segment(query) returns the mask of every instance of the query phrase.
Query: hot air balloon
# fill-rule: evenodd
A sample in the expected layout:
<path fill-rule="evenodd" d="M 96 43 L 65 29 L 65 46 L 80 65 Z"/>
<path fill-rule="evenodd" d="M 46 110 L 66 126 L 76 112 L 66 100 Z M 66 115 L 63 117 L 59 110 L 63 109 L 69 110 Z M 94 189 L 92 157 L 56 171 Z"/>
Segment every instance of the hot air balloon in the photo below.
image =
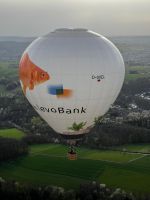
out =
<path fill-rule="evenodd" d="M 94 125 L 94 121 L 102 116 L 106 113 L 117 97 L 121 89 L 124 80 L 125 70 L 123 59 L 118 49 L 114 45 L 114 44 L 104 37 L 94 32 L 84 29 L 57 29 L 48 34 L 38 38 L 31 43 L 24 52 L 20 61 L 19 68 L 19 72 L 21 85 L 24 94 L 30 103 L 37 112 L 55 131 L 71 141 L 73 141 L 89 132 Z M 75 159 L 76 153 L 72 145 L 69 154 L 69 159 Z"/>

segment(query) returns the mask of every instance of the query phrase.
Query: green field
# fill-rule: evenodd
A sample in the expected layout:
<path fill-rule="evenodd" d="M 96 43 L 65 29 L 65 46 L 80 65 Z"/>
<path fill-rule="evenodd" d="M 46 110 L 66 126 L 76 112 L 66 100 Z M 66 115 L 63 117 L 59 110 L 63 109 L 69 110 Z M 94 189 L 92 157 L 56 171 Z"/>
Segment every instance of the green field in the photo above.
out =
<path fill-rule="evenodd" d="M 0 129 L 0 136 L 3 137 L 11 138 L 20 139 L 25 135 L 23 132 L 15 128 L 11 128 L 9 129 Z"/>
<path fill-rule="evenodd" d="M 7 90 L 7 85 L 15 82 L 18 81 L 18 63 L 12 61 L 4 62 L 0 61 L 0 82 L 1 80 L 0 89 L 0 93 L 1 95 L 6 94 L 4 95 L 9 94 L 13 91 L 11 91 Z M 15 89 L 18 90 L 18 88 Z"/>
<path fill-rule="evenodd" d="M 77 148 L 78 156 L 78 160 L 74 161 L 69 161 L 66 157 L 67 147 L 62 145 L 45 144 L 43 145 L 32 145 L 30 148 L 30 154 L 27 156 L 14 161 L 9 162 L 1 165 L 0 170 L 0 176 L 1 176 L 7 179 L 14 179 L 24 183 L 37 184 L 49 184 L 61 186 L 67 188 L 78 188 L 80 183 L 92 180 L 96 180 L 106 184 L 112 187 L 120 187 L 128 191 L 138 192 L 145 193 L 149 193 L 150 183 L 150 156 L 141 154 L 123 153 L 116 151 L 108 151 L 92 150 L 84 148 Z"/>
<path fill-rule="evenodd" d="M 135 145 L 132 144 L 130 145 L 123 145 L 119 147 L 117 147 L 117 149 L 122 150 L 124 150 L 132 152 L 148 153 L 150 153 L 150 144 L 133 144 Z"/>
<path fill-rule="evenodd" d="M 126 68 L 126 73 L 125 80 L 131 80 L 139 78 L 150 77 L 150 67 L 148 66 L 130 66 Z M 134 73 L 131 73 L 131 71 L 133 72 L 134 70 Z"/>
<path fill-rule="evenodd" d="M 137 154 L 132 154 L 126 153 L 126 154 L 122 152 L 118 151 L 110 151 L 104 150 L 106 151 L 101 150 L 101 151 L 96 150 L 92 150 L 84 148 L 79 148 L 78 150 L 77 148 L 78 158 L 82 159 L 97 160 L 101 160 L 111 162 L 115 162 L 122 163 L 127 162 L 133 159 L 141 157 L 141 155 Z M 42 147 L 42 145 L 33 145 L 31 148 L 31 154 L 34 155 L 39 154 L 39 153 L 43 155 L 54 156 L 64 156 L 66 153 L 66 148 L 65 146 L 61 146 L 61 152 L 59 146 L 60 145 L 54 145 L 56 144 L 51 145 L 47 144 L 48 145 L 44 145 L 43 148 Z M 41 151 L 41 147 L 42 149 Z"/>
<path fill-rule="evenodd" d="M 0 78 L 3 77 L 9 78 L 9 80 L 15 80 L 13 79 L 18 78 L 18 66 L 17 68 L 18 64 L 18 63 L 11 61 L 12 62 L 7 61 L 9 62 L 0 62 Z M 15 66 L 12 66 L 13 65 Z"/>

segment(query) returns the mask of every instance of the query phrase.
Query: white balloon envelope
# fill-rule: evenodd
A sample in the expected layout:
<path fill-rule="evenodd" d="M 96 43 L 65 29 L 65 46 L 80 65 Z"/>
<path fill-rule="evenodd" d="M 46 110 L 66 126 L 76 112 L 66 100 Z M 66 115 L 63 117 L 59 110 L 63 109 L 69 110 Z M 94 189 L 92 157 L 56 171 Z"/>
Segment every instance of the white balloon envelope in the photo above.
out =
<path fill-rule="evenodd" d="M 94 32 L 84 29 L 58 29 L 33 41 L 25 51 L 22 56 L 19 67 L 20 80 L 23 91 L 26 97 L 31 104 L 40 116 L 57 132 L 64 135 L 78 135 L 87 133 L 94 124 L 95 119 L 105 114 L 118 96 L 124 80 L 125 70 L 123 59 L 118 49 L 106 38 Z"/>

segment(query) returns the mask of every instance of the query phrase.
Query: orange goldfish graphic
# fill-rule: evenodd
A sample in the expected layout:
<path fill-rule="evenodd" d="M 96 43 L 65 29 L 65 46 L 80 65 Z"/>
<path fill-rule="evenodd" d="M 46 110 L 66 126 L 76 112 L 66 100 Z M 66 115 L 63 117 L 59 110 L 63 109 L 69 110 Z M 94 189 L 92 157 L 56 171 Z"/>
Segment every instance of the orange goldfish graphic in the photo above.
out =
<path fill-rule="evenodd" d="M 19 73 L 20 79 L 23 85 L 23 91 L 25 95 L 26 93 L 26 89 L 29 88 L 31 90 L 33 90 L 36 84 L 37 85 L 43 83 L 48 80 L 50 79 L 50 78 L 49 74 L 33 63 L 30 59 L 28 54 L 26 53 L 25 53 L 22 58 L 19 65 Z"/>

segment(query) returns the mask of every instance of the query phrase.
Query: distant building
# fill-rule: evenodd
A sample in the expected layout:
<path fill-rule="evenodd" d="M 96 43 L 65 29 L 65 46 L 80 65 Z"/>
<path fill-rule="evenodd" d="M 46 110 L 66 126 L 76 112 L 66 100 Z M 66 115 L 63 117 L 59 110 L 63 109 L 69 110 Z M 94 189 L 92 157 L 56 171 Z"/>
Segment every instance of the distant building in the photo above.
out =
<path fill-rule="evenodd" d="M 132 104 L 129 104 L 129 109 L 136 109 L 137 107 L 138 106 L 134 103 L 130 103 Z"/>
<path fill-rule="evenodd" d="M 131 112 L 127 115 L 127 119 L 130 120 L 140 119 L 141 117 L 141 113 L 139 112 Z"/>
<path fill-rule="evenodd" d="M 123 119 L 124 121 L 123 117 L 116 117 L 116 123 L 120 123 L 119 124 L 123 123 Z"/>
<path fill-rule="evenodd" d="M 147 118 L 150 117 L 150 110 L 143 110 L 141 114 L 143 118 Z"/>

